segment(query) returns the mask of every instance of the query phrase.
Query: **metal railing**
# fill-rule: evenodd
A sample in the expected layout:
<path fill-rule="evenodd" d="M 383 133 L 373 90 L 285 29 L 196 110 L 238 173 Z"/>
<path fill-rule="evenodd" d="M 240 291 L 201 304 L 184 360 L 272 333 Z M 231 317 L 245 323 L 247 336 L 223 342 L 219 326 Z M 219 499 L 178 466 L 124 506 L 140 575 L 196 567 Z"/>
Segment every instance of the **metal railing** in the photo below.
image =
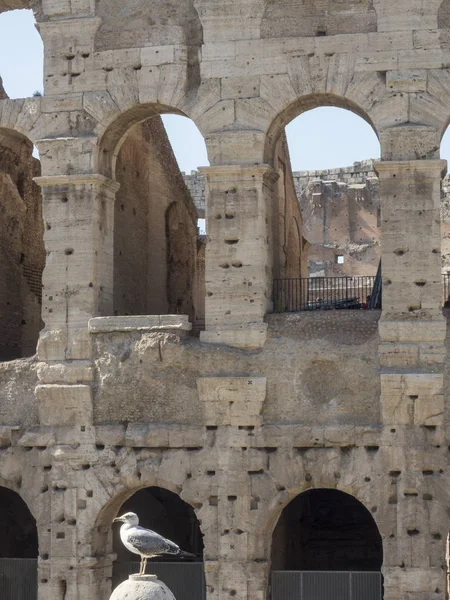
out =
<path fill-rule="evenodd" d="M 26 559 L 0 558 L 0 600 L 37 600 L 37 559 Z"/>
<path fill-rule="evenodd" d="M 206 596 L 206 586 L 204 574 L 204 566 L 203 562 L 159 562 L 149 561 L 147 565 L 147 573 L 157 574 L 155 575 L 168 586 L 177 600 L 205 600 Z M 114 562 L 112 583 L 114 588 L 127 579 L 130 574 L 139 573 L 139 562 L 130 561 Z M 0 599 L 3 600 L 1 595 Z"/>
<path fill-rule="evenodd" d="M 325 277 L 282 279 L 274 279 L 273 292 L 274 312 L 292 312 L 314 310 L 349 309 L 368 309 L 370 297 L 375 281 L 375 276 L 358 276 L 356 277 Z"/>
<path fill-rule="evenodd" d="M 321 571 L 273 571 L 271 575 L 271 600 L 381 600 L 383 594 L 382 587 L 382 577 L 380 572 L 359 572 Z"/>

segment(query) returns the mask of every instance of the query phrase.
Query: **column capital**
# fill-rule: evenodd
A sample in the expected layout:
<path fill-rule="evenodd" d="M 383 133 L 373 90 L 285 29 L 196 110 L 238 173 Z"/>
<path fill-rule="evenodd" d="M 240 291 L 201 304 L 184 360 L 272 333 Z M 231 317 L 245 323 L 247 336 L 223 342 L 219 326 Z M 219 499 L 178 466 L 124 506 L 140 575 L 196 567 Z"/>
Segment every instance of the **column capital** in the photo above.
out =
<path fill-rule="evenodd" d="M 439 159 L 433 159 L 429 160 L 394 161 L 379 161 L 374 163 L 374 168 L 377 174 L 381 178 L 387 178 L 394 174 L 398 174 L 402 176 L 402 178 L 414 178 L 414 173 L 418 171 L 422 173 L 429 173 L 429 177 L 435 178 L 436 175 L 445 176 L 447 169 L 447 161 Z"/>
<path fill-rule="evenodd" d="M 201 167 L 198 169 L 200 173 L 210 181 L 228 182 L 245 181 L 250 181 L 256 177 L 263 179 L 268 178 L 274 182 L 278 179 L 279 175 L 269 164 L 261 163 L 262 164 L 249 165 L 245 164 L 231 165 L 216 165 L 205 167 Z"/>
<path fill-rule="evenodd" d="M 75 174 L 71 175 L 40 176 L 34 178 L 35 183 L 41 187 L 82 186 L 90 185 L 99 188 L 107 188 L 112 192 L 117 192 L 120 187 L 119 183 L 100 174 Z"/>

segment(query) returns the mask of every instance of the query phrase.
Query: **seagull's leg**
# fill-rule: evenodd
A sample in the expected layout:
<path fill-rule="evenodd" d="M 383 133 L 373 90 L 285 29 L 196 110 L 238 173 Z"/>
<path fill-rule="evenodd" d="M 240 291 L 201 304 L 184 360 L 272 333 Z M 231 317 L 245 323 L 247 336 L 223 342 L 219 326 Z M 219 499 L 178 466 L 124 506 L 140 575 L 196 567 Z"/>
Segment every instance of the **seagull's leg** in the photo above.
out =
<path fill-rule="evenodd" d="M 144 562 L 144 558 L 145 557 L 141 556 L 140 568 L 139 575 L 142 575 L 144 571 L 143 568 Z"/>
<path fill-rule="evenodd" d="M 143 562 L 144 564 L 143 569 L 143 573 L 141 574 L 145 574 L 146 570 L 147 562 L 147 557 L 144 557 Z"/>

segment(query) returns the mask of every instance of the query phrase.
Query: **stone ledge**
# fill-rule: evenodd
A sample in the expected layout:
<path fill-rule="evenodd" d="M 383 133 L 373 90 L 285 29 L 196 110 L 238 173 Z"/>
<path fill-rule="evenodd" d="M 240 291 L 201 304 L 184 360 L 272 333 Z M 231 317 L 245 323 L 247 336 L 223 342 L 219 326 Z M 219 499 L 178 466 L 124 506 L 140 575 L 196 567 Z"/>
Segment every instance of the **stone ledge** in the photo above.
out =
<path fill-rule="evenodd" d="M 267 337 L 267 331 L 268 327 L 266 323 L 250 323 L 245 326 L 227 327 L 218 327 L 211 330 L 201 331 L 200 336 L 200 341 L 204 343 L 211 344 L 225 345 L 239 349 L 248 350 L 256 350 L 264 347 Z"/>
<path fill-rule="evenodd" d="M 89 320 L 88 327 L 91 334 L 118 332 L 147 331 L 174 330 L 181 331 L 190 331 L 192 326 L 187 315 L 147 315 L 143 316 L 121 316 L 99 317 L 93 318 Z"/>

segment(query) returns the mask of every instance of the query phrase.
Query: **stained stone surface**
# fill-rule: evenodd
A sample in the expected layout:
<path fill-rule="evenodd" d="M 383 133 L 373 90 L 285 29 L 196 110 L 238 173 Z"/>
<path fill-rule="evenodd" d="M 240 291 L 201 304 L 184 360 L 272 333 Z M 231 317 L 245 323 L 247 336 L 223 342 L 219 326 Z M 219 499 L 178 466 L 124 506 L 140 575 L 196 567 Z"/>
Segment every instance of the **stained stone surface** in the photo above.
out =
<path fill-rule="evenodd" d="M 116 588 L 111 596 L 110 600 L 174 600 L 174 596 L 167 586 L 152 575 L 132 575 L 125 581 Z"/>

